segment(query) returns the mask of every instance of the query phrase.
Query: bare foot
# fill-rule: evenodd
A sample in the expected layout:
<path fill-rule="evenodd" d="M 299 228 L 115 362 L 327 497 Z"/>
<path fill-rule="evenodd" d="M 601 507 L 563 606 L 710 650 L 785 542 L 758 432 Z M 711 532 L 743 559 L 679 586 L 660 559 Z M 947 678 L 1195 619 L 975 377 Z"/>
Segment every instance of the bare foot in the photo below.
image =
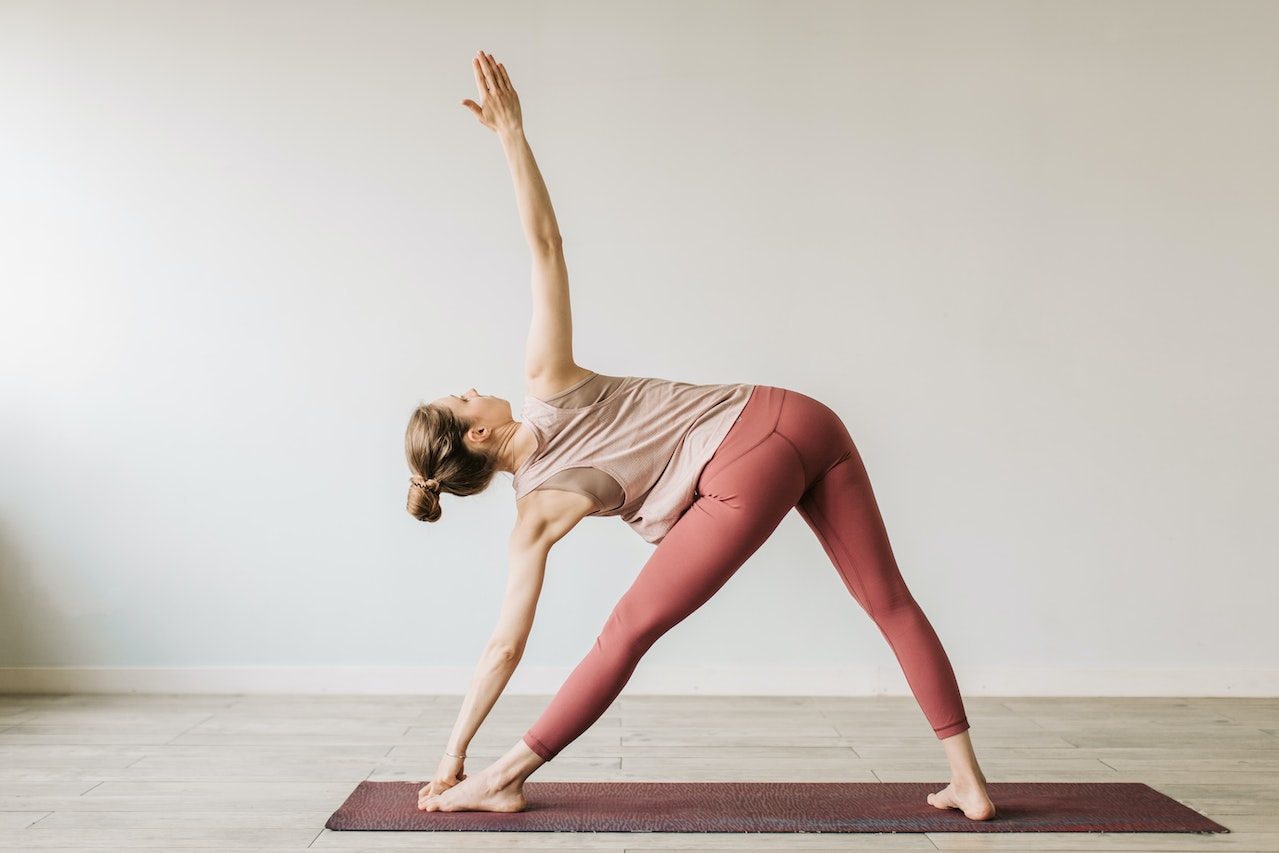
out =
<path fill-rule="evenodd" d="M 525 809 L 526 803 L 521 784 L 516 782 L 503 786 L 498 784 L 493 773 L 487 768 L 478 774 L 470 776 L 440 794 L 429 794 L 424 798 L 419 796 L 418 810 L 435 811 L 464 811 L 517 812 Z"/>
<path fill-rule="evenodd" d="M 940 809 L 955 808 L 962 810 L 966 817 L 975 820 L 987 820 L 995 816 L 996 809 L 986 792 L 984 780 L 963 783 L 952 782 L 942 791 L 929 794 L 926 800 L 932 805 Z"/>

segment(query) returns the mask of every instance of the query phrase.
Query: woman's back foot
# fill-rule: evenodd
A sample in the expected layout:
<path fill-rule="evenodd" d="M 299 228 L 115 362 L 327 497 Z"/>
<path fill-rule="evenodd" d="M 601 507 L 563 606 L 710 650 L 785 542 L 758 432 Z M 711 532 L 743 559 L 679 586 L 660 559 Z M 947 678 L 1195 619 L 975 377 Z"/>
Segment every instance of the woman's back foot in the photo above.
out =
<path fill-rule="evenodd" d="M 986 787 L 983 781 L 972 781 L 965 783 L 951 782 L 944 790 L 928 795 L 927 800 L 931 805 L 940 809 L 956 808 L 962 811 L 966 817 L 975 820 L 987 820 L 995 816 L 996 810 L 986 791 Z"/>

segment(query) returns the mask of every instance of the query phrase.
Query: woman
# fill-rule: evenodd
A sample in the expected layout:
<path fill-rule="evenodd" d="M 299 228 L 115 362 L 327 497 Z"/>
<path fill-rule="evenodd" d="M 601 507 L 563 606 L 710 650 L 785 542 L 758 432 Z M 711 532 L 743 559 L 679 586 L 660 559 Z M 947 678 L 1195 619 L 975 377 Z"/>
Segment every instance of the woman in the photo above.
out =
<path fill-rule="evenodd" d="M 419 809 L 517 811 L 524 808 L 523 781 L 593 724 L 619 694 L 644 653 L 657 639 L 708 600 L 766 539 L 793 506 L 813 529 L 852 595 L 877 624 L 893 650 L 922 709 L 944 747 L 953 772 L 949 786 L 927 798 L 937 808 L 956 808 L 977 821 L 995 814 L 970 742 L 964 707 L 947 655 L 898 571 L 862 461 L 844 424 L 828 406 L 791 389 L 746 384 L 696 385 L 653 378 L 604 375 L 576 365 L 572 352 L 569 289 L 560 233 L 543 180 L 524 135 L 519 100 L 504 66 L 481 50 L 472 61 L 481 103 L 461 102 L 501 139 L 517 190 L 519 210 L 533 259 L 533 306 L 525 369 L 529 390 L 518 422 L 508 402 L 472 389 L 419 406 L 406 429 L 406 452 L 411 476 L 408 510 L 423 521 L 440 519 L 439 494 L 472 495 L 486 488 L 498 470 L 513 473 L 518 516 L 509 543 L 510 573 L 498 623 L 432 782 L 419 791 Z M 593 646 L 534 724 L 505 755 L 476 775 L 463 773 L 464 749 L 499 696 L 520 658 L 530 631 L 549 549 L 586 516 L 618 515 L 657 547 L 604 626 Z"/>

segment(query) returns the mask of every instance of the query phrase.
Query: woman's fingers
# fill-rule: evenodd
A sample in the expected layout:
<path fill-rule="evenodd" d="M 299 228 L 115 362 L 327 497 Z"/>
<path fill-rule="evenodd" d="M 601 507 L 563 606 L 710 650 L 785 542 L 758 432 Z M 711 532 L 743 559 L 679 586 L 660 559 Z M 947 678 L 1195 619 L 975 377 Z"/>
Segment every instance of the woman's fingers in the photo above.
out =
<path fill-rule="evenodd" d="M 485 60 L 490 79 L 495 87 L 495 91 L 500 91 L 505 89 L 505 83 L 498 69 L 497 64 L 492 56 L 481 51 L 481 53 Z"/>
<path fill-rule="evenodd" d="M 507 92 L 513 92 L 513 88 L 508 75 L 503 65 L 497 61 L 492 55 L 484 54 L 489 64 L 494 79 L 500 90 Z"/>
<path fill-rule="evenodd" d="M 480 60 L 476 56 L 473 60 L 472 64 L 478 93 L 482 99 L 489 93 L 482 73 Z"/>
<path fill-rule="evenodd" d="M 480 60 L 480 68 L 487 85 L 489 92 L 495 92 L 498 88 L 497 84 L 494 79 L 490 62 L 485 54 L 481 51 L 479 54 Z"/>
<path fill-rule="evenodd" d="M 473 70 L 475 74 L 477 89 L 482 97 L 492 92 L 503 91 L 513 91 L 514 88 L 505 67 L 484 51 L 478 51 L 473 60 Z"/>

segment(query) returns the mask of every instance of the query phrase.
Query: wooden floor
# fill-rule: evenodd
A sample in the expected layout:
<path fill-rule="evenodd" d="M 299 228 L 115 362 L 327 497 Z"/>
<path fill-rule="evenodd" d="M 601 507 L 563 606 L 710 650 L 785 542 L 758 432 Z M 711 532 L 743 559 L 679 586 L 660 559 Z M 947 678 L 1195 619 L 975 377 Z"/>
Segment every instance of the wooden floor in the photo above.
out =
<path fill-rule="evenodd" d="M 1227 834 L 1080 833 L 774 834 L 332 832 L 322 826 L 360 780 L 427 780 L 434 771 L 461 697 L 90 695 L 0 695 L 0 850 L 131 850 L 464 849 L 821 851 L 826 850 L 1279 851 L 1279 699 L 1183 699 L 967 698 L 973 743 L 989 781 L 1126 781 L 1146 783 L 1234 830 Z M 949 778 L 944 753 L 910 697 L 652 697 L 623 695 L 597 724 L 530 780 L 689 780 L 938 781 Z M 476 772 L 515 742 L 547 702 L 547 697 L 505 696 L 469 748 L 468 770 Z"/>

